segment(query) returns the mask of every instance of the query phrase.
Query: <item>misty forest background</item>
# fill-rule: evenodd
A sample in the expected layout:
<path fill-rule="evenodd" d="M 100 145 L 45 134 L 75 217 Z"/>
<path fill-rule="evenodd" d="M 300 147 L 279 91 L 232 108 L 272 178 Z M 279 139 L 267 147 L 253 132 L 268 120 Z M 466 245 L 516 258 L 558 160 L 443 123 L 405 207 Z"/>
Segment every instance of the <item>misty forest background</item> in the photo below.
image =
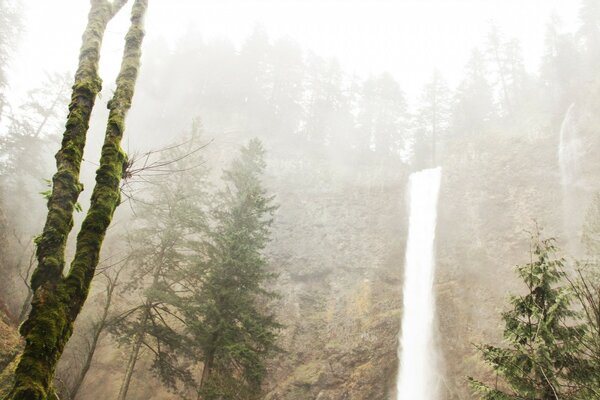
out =
<path fill-rule="evenodd" d="M 578 30 L 564 30 L 559 17 L 548 21 L 543 58 L 537 71 L 526 70 L 519 42 L 493 26 L 472 52 L 459 85 L 451 86 L 435 70 L 418 99 L 409 99 L 390 73 L 362 78 L 346 73 L 337 60 L 322 58 L 287 38 L 273 39 L 258 25 L 239 48 L 224 39 L 207 41 L 191 29 L 173 48 L 158 40 L 144 43 L 141 70 L 123 144 L 130 158 L 121 188 L 121 203 L 106 237 L 93 287 L 55 374 L 54 388 L 61 399 L 129 398 L 275 399 L 391 399 L 395 392 L 398 334 L 402 310 L 402 272 L 407 231 L 406 183 L 411 171 L 441 165 L 443 170 L 436 244 L 437 334 L 444 399 L 494 398 L 480 382 L 511 392 L 510 371 L 498 374 L 484 360 L 500 366 L 507 358 L 495 358 L 487 344 L 506 348 L 519 343 L 505 313 L 517 305 L 506 294 L 527 294 L 527 273 L 515 274 L 514 265 L 551 261 L 548 268 L 535 272 L 548 296 L 570 296 L 557 320 L 575 331 L 550 330 L 541 347 L 565 365 L 547 365 L 557 369 L 555 398 L 600 398 L 597 374 L 600 356 L 600 281 L 595 266 L 600 254 L 600 158 L 600 4 L 594 0 L 581 0 Z M 55 154 L 60 145 L 73 78 L 71 72 L 53 73 L 20 104 L 13 104 L 7 94 L 11 83 L 5 74 L 23 31 L 23 13 L 10 0 L 0 0 L 0 359 L 2 395 L 6 395 L 22 344 L 17 329 L 29 312 L 36 237 L 42 230 Z M 107 82 L 93 115 L 82 168 L 83 191 L 74 221 L 77 228 L 87 208 L 112 84 Z M 576 377 L 560 374 L 573 357 L 582 368 Z M 587 348 L 563 346 L 572 339 Z M 582 281 L 590 291 L 576 291 Z"/>

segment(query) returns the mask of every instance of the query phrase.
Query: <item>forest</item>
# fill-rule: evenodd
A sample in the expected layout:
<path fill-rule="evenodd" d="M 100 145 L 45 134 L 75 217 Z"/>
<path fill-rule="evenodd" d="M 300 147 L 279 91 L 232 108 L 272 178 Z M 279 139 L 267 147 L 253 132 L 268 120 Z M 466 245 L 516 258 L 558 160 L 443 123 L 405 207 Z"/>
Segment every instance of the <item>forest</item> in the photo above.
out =
<path fill-rule="evenodd" d="M 398 70 L 375 67 L 364 75 L 343 57 L 313 51 L 301 37 L 270 33 L 283 28 L 257 23 L 238 40 L 205 34 L 201 25 L 181 28 L 175 41 L 162 38 L 160 6 L 185 14 L 183 3 L 154 0 L 89 0 L 83 13 L 42 17 L 69 39 L 51 45 L 56 59 L 74 42 L 78 50 L 59 64 L 41 58 L 47 51 L 35 26 L 38 1 L 0 0 L 0 400 L 166 399 L 229 400 L 600 400 L 600 161 L 593 150 L 600 148 L 600 1 L 531 2 L 532 12 L 544 15 L 543 34 L 518 37 L 505 25 L 489 20 L 473 48 L 457 42 L 466 55 L 457 79 L 445 64 L 429 65 L 425 82 Z M 382 7 L 393 4 L 410 14 L 412 1 L 357 1 L 347 6 Z M 376 52 L 383 51 L 375 21 L 360 33 Z M 277 7 L 264 0 L 225 2 L 244 19 L 243 7 Z M 426 13 L 465 5 L 463 0 L 430 0 Z M 552 10 L 551 4 L 562 4 L 574 13 L 574 21 Z M 22 55 L 32 39 L 34 63 Z M 541 55 L 531 62 L 532 36 Z M 510 7 L 499 0 L 485 0 L 490 7 Z M 418 84 L 418 93 L 403 88 L 405 82 Z M 195 11 L 215 12 L 203 1 Z M 424 32 L 412 32 L 417 49 Z M 317 1 L 304 6 L 319 13 Z M 336 8 L 344 8 L 343 0 L 331 0 Z M 50 65 L 70 65 L 55 71 Z"/>

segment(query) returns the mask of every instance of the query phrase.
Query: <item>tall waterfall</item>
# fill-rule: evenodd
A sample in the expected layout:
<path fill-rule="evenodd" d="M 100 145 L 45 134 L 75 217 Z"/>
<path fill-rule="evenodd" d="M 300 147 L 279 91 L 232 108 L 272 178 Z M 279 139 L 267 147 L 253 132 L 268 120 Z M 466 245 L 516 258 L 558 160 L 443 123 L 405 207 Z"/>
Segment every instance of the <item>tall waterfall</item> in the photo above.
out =
<path fill-rule="evenodd" d="M 437 213 L 437 206 L 441 175 L 441 167 L 413 173 L 409 178 L 410 212 L 408 238 L 406 250 L 402 328 L 398 354 L 400 362 L 397 384 L 397 400 L 436 400 L 439 377 L 437 371 L 437 355 L 433 337 L 435 310 L 435 301 L 433 291 L 433 285 L 435 264 L 434 255 L 434 247 Z"/>

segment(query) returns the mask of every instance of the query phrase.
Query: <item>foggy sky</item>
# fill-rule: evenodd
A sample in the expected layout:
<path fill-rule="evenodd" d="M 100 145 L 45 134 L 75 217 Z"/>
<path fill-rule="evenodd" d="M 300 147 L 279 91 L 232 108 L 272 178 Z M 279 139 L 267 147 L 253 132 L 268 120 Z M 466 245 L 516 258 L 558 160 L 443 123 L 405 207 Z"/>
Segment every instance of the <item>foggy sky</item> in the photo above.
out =
<path fill-rule="evenodd" d="M 528 70 L 535 70 L 542 54 L 546 24 L 554 12 L 564 21 L 566 31 L 576 26 L 579 2 L 574 0 L 320 0 L 231 0 L 209 1 L 187 0 L 151 0 L 147 24 L 148 42 L 162 38 L 173 46 L 185 31 L 192 29 L 206 39 L 226 37 L 239 46 L 256 25 L 263 26 L 272 38 L 287 36 L 297 41 L 306 50 L 310 50 L 321 56 L 338 58 L 344 70 L 362 77 L 386 71 L 390 71 L 410 96 L 416 95 L 424 82 L 429 79 L 434 68 L 438 68 L 452 85 L 463 75 L 463 67 L 472 49 L 483 41 L 491 23 L 495 23 L 508 37 L 516 37 L 521 41 Z M 23 0 L 26 29 L 10 69 L 11 97 L 16 103 L 25 92 L 43 81 L 43 72 L 74 70 L 81 37 L 90 3 L 84 0 Z M 105 83 L 112 83 L 116 74 L 128 17 L 128 8 L 110 23 L 105 42 L 101 70 Z"/>

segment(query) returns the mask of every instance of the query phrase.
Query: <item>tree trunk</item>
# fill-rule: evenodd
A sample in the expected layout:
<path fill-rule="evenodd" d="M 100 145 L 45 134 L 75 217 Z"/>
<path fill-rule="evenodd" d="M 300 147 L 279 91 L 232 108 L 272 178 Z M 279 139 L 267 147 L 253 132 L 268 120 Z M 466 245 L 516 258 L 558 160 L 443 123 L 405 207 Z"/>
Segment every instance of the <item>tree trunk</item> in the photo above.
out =
<path fill-rule="evenodd" d="M 152 299 L 147 298 L 143 318 L 140 325 L 140 331 L 137 333 L 136 338 L 126 369 L 125 375 L 118 396 L 118 400 L 125 400 L 128 392 L 128 390 L 139 355 L 140 348 L 146 332 L 147 324 L 151 311 Z M 159 279 L 163 264 L 165 250 L 165 246 L 162 245 L 157 260 L 157 265 L 153 274 L 153 286 L 157 285 Z"/>
<path fill-rule="evenodd" d="M 209 377 L 213 367 L 214 361 L 214 350 L 211 350 L 206 356 L 203 367 L 201 378 L 199 385 L 199 389 L 203 388 L 206 382 Z M 202 399 L 202 396 L 200 395 L 201 391 L 200 389 L 198 393 L 197 399 L 200 400 Z"/>
<path fill-rule="evenodd" d="M 52 194 L 48 202 L 48 216 L 37 249 L 38 265 L 32 277 L 32 287 L 34 293 L 30 315 L 21 327 L 21 333 L 25 340 L 25 348 L 15 373 L 15 384 L 8 398 L 14 400 L 45 400 L 53 393 L 52 382 L 57 363 L 72 332 L 74 322 L 85 302 L 98 261 L 100 249 L 107 229 L 119 200 L 119 187 L 126 156 L 120 147 L 126 113 L 129 109 L 137 76 L 143 36 L 143 18 L 147 5 L 147 0 L 136 0 L 132 10 L 131 25 L 127 34 L 123 61 L 114 96 L 109 104 L 110 112 L 105 139 L 90 207 L 78 236 L 75 254 L 69 274 L 63 278 L 66 241 L 73 224 L 73 210 L 83 186 L 79 182 L 79 174 L 89 121 L 96 97 L 101 87 L 101 81 L 98 75 L 98 66 L 101 43 L 108 23 L 127 0 L 120 0 L 110 3 L 105 0 L 92 0 L 88 23 L 83 38 L 79 67 L 76 74 L 66 127 L 61 147 L 56 156 L 57 171 L 53 178 Z"/>
<path fill-rule="evenodd" d="M 118 400 L 125 400 L 127 395 L 132 376 L 139 356 L 140 349 L 144 339 L 148 317 L 149 310 L 145 310 L 144 316 L 140 326 L 141 326 L 140 330 L 136 336 L 136 340 L 134 343 L 127 366 L 125 376 L 120 389 L 118 396 Z"/>
<path fill-rule="evenodd" d="M 94 327 L 92 339 L 89 350 L 86 356 L 85 362 L 70 392 L 70 399 L 75 400 L 83 382 L 90 368 L 97 345 L 101 334 L 107 326 L 107 322 L 113 295 L 116 285 L 116 279 L 115 281 L 108 279 L 106 290 L 106 300 L 103 309 L 102 315 L 100 319 Z"/>
<path fill-rule="evenodd" d="M 31 289 L 27 288 L 28 292 L 26 298 L 23 303 L 18 319 L 19 323 L 22 323 L 25 319 L 30 309 L 32 298 L 33 300 L 33 293 Z"/>

